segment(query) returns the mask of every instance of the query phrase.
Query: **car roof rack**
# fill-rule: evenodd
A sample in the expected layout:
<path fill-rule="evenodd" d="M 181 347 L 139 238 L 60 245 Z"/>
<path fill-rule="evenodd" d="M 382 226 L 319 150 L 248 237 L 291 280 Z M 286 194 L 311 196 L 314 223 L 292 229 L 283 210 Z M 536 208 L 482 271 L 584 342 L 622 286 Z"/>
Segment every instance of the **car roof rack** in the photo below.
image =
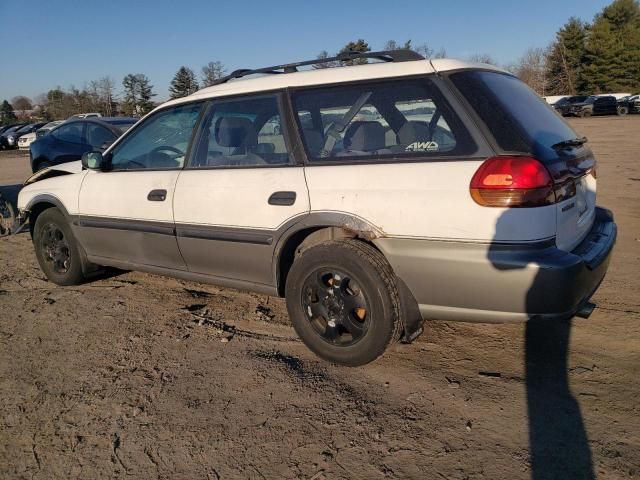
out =
<path fill-rule="evenodd" d="M 403 49 L 401 50 L 394 50 L 371 52 L 360 52 L 351 50 L 340 53 L 336 56 L 286 64 L 267 67 L 256 69 L 238 69 L 223 77 L 213 82 L 211 86 L 222 84 L 234 79 L 256 74 L 284 74 L 297 72 L 299 67 L 335 62 L 345 62 L 358 59 L 369 58 L 377 59 L 386 62 L 401 62 L 421 60 L 426 58 L 413 50 Z"/>

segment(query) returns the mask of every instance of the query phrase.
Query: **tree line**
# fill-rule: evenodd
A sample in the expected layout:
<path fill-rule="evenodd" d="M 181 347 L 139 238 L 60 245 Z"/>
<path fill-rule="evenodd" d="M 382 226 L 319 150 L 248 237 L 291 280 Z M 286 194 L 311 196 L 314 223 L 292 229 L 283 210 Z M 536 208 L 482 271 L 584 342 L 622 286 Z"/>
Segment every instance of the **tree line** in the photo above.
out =
<path fill-rule="evenodd" d="M 10 102 L 5 99 L 0 105 L 0 125 L 13 124 L 19 119 L 38 118 L 46 120 L 62 120 L 79 113 L 96 112 L 106 116 L 122 115 L 140 117 L 151 111 L 158 104 L 152 100 L 156 95 L 153 90 L 153 86 L 147 76 L 141 73 L 131 73 L 123 78 L 121 91 L 116 90 L 116 83 L 109 75 L 90 82 L 81 89 L 72 86 L 65 90 L 59 86 L 43 94 L 39 95 L 32 100 L 24 96 L 13 97 Z M 196 78 L 192 70 L 184 66 L 179 69 L 172 80 L 169 90 L 172 98 L 179 98 L 195 92 L 202 86 L 209 86 L 226 73 L 224 65 L 218 61 L 213 61 L 202 67 L 201 84 Z"/>
<path fill-rule="evenodd" d="M 636 0 L 615 0 L 595 16 L 591 24 L 572 16 L 557 32 L 552 43 L 546 47 L 529 49 L 517 63 L 506 67 L 542 95 L 570 95 L 631 92 L 636 94 L 640 89 L 640 3 Z"/>

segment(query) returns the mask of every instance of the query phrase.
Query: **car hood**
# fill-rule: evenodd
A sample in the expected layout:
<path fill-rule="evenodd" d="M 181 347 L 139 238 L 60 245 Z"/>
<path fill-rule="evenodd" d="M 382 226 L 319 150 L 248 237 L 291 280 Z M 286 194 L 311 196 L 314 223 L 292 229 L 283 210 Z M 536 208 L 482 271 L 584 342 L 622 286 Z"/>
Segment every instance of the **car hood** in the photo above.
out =
<path fill-rule="evenodd" d="M 83 171 L 81 161 L 74 161 L 57 165 L 40 170 L 25 180 L 23 186 L 25 186 L 47 178 L 64 175 L 81 173 Z"/>
<path fill-rule="evenodd" d="M 20 138 L 23 139 L 35 139 L 36 137 L 36 133 L 34 132 L 30 132 L 32 133 L 28 133 L 23 135 L 22 134 Z"/>

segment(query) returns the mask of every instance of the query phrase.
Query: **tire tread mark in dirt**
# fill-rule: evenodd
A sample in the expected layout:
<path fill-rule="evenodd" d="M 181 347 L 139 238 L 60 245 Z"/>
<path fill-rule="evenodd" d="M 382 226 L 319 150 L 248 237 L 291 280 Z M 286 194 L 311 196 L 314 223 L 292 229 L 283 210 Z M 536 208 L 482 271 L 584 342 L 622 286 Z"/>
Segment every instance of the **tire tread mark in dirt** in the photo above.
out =
<path fill-rule="evenodd" d="M 200 311 L 197 307 L 201 306 L 196 304 L 184 307 L 184 309 L 188 310 L 192 316 L 198 318 L 197 324 L 210 326 L 229 334 L 232 339 L 235 335 L 260 340 L 267 340 L 283 342 L 299 342 L 299 339 L 295 337 L 288 337 L 259 333 L 241 329 L 222 320 L 219 315 L 205 308 Z"/>
<path fill-rule="evenodd" d="M 41 464 L 36 448 L 37 444 L 36 443 L 36 433 L 34 433 L 32 439 L 32 453 L 35 460 L 37 464 L 39 471 L 41 468 Z"/>
<path fill-rule="evenodd" d="M 119 456 L 118 451 L 120 449 L 121 443 L 120 436 L 117 432 L 112 435 L 112 451 L 115 458 L 123 469 L 128 476 L 129 472 L 127 468 L 122 461 Z"/>

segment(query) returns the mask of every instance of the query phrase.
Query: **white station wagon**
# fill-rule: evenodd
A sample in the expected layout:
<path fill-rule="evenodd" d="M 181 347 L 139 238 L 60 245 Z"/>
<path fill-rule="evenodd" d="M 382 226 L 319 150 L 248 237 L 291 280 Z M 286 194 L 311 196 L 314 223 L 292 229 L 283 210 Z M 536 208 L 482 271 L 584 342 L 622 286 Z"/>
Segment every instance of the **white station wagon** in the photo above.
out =
<path fill-rule="evenodd" d="M 85 281 L 104 266 L 149 272 L 285 297 L 293 326 L 308 347 L 325 360 L 347 365 L 360 365 L 372 361 L 399 339 L 409 342 L 421 332 L 423 319 L 499 322 L 549 319 L 563 321 L 576 315 L 588 316 L 594 306 L 588 301 L 606 274 L 617 228 L 609 211 L 596 207 L 596 162 L 585 142 L 546 103 L 515 77 L 492 66 L 444 59 L 429 61 L 410 51 L 346 53 L 327 61 L 379 60 L 365 65 L 303 70 L 319 60 L 234 72 L 213 86 L 159 106 L 102 153 L 92 151 L 79 162 L 43 170 L 29 179 L 19 195 L 20 222 L 28 220 L 39 265 L 52 282 L 65 286 Z"/>

